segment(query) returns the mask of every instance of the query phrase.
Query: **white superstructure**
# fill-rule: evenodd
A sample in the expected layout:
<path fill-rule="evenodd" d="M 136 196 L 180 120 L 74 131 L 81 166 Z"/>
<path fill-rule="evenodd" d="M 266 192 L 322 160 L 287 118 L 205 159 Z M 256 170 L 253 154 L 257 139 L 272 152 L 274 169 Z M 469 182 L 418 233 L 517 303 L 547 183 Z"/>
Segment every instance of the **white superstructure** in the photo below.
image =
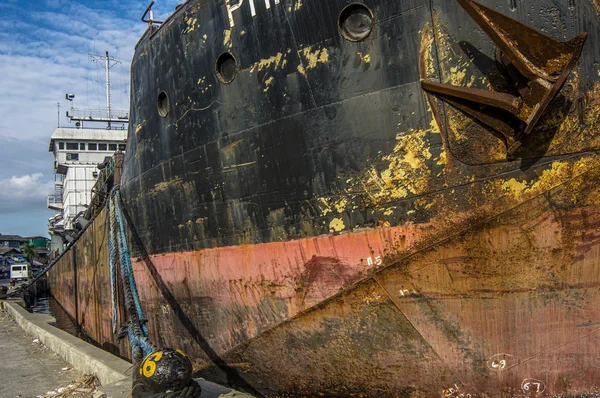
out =
<path fill-rule="evenodd" d="M 127 129 L 118 130 L 75 128 L 57 128 L 52 135 L 50 140 L 49 151 L 54 153 L 55 187 L 55 193 L 48 196 L 47 207 L 57 211 L 56 215 L 49 219 L 49 227 L 52 237 L 52 251 L 62 251 L 63 237 L 75 228 L 74 224 L 78 216 L 85 212 L 91 201 L 91 191 L 99 174 L 98 165 L 104 162 L 105 158 L 112 156 L 117 150 L 124 151 L 127 135 Z"/>

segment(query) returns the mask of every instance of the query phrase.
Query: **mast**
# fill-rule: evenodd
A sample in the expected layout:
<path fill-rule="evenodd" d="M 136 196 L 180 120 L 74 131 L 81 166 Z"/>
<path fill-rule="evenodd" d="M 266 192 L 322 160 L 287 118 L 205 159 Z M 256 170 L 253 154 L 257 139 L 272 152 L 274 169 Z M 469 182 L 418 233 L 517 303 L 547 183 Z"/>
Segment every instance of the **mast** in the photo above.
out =
<path fill-rule="evenodd" d="M 111 101 L 110 92 L 111 94 L 110 85 L 110 69 L 109 60 L 110 60 L 108 51 L 105 51 L 105 59 L 106 81 L 106 88 L 107 108 L 108 128 L 109 130 L 111 126 L 110 120 L 111 118 Z"/>
<path fill-rule="evenodd" d="M 111 121 L 113 121 L 111 114 L 111 96 L 110 73 L 110 68 L 121 62 L 121 61 L 109 56 L 109 52 L 105 50 L 105 55 L 103 56 L 95 55 L 90 53 L 89 55 L 92 61 L 95 62 L 104 61 L 105 74 L 106 78 L 106 96 L 107 112 L 107 116 L 105 120 L 107 121 L 107 129 L 111 129 Z"/>

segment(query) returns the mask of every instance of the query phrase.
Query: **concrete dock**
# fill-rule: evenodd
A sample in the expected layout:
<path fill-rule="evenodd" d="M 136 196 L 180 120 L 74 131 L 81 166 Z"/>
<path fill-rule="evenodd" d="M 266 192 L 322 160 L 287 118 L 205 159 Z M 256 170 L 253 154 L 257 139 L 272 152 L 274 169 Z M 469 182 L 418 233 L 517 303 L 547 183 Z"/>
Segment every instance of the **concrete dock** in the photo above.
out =
<path fill-rule="evenodd" d="M 0 397 L 30 397 L 43 396 L 50 392 L 64 392 L 69 385 L 74 385 L 76 381 L 82 377 L 82 373 L 76 370 L 69 364 L 35 338 L 25 333 L 9 315 L 5 310 L 0 310 L 0 352 L 4 353 L 0 364 Z M 89 390 L 73 391 L 75 396 L 89 396 Z"/>
<path fill-rule="evenodd" d="M 0 348 L 8 355 L 9 361 L 0 360 L 0 397 L 58 397 L 126 398 L 130 396 L 131 382 L 131 364 L 76 337 L 52 325 L 54 318 L 48 315 L 30 313 L 14 301 L 2 301 L 0 313 Z M 252 396 L 202 379 L 196 379 L 202 387 L 202 398 L 252 398 Z M 92 375 L 102 385 L 97 388 L 87 387 L 85 381 L 89 381 Z"/>

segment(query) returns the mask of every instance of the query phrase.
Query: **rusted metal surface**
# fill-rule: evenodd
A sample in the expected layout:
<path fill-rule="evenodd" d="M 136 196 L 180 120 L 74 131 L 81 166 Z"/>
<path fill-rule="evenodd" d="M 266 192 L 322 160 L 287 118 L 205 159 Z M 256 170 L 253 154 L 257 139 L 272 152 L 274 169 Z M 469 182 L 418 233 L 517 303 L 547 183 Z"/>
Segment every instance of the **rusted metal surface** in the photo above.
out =
<path fill-rule="evenodd" d="M 504 136 L 421 88 L 421 80 L 507 93 L 514 89 L 498 69 L 496 51 L 478 25 L 454 0 L 366 1 L 376 23 L 363 41 L 345 41 L 335 23 L 347 1 L 271 2 L 269 10 L 259 1 L 253 16 L 248 0 L 235 9 L 194 1 L 187 2 L 152 35 L 145 35 L 138 45 L 132 67 L 132 119 L 122 185 L 130 229 L 134 271 L 150 331 L 156 344 L 183 349 L 194 361 L 197 374 L 266 396 L 536 397 L 593 394 L 600 378 L 598 335 L 600 171 L 600 30 L 593 2 L 519 2 L 511 16 L 558 40 L 585 31 L 589 34 L 579 60 L 531 134 L 526 134 L 516 160 L 507 157 Z M 107 277 L 95 280 L 100 302 L 96 316 L 85 315 L 86 327 L 111 343 Z M 221 84 L 214 71 L 216 58 L 227 50 L 239 63 L 234 81 Z M 70 264 L 67 260 L 53 280 L 69 289 Z M 159 115 L 155 97 L 162 92 L 169 96 L 170 111 Z M 78 276 L 91 274 L 94 262 L 78 260 Z M 485 6 L 506 14 L 507 1 L 487 0 Z M 92 285 L 87 278 L 79 288 L 80 296 Z"/>
<path fill-rule="evenodd" d="M 565 42 L 556 40 L 494 10 L 470 0 L 457 0 L 498 47 L 495 59 L 516 95 L 472 88 L 468 88 L 445 84 L 423 81 L 421 86 L 426 90 L 438 94 L 448 102 L 499 132 L 506 138 L 508 155 L 513 155 L 521 145 L 522 134 L 530 134 L 535 127 L 550 103 L 557 95 L 580 57 L 587 33 L 580 33 L 577 37 Z M 515 120 L 506 122 L 507 117 Z"/>
<path fill-rule="evenodd" d="M 110 277 L 108 261 L 108 225 L 105 216 L 107 210 L 103 210 L 78 240 L 75 249 L 63 256 L 59 261 L 47 274 L 52 294 L 57 301 L 78 325 L 85 336 L 98 346 L 108 351 L 125 358 L 130 358 L 127 339 L 120 340 L 112 333 L 111 314 L 111 298 Z M 119 291 L 120 314 L 124 316 L 122 301 L 122 296 Z"/>

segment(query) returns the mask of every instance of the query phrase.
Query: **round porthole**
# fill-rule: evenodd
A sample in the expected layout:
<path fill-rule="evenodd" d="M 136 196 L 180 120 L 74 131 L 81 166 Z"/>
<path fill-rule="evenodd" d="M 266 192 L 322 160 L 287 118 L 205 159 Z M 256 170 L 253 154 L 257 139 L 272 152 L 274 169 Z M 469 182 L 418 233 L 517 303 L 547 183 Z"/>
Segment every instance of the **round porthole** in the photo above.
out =
<path fill-rule="evenodd" d="M 372 30 L 374 25 L 374 18 L 370 9 L 361 3 L 351 3 L 344 8 L 339 15 L 338 26 L 340 32 L 344 38 L 350 41 L 361 41 L 368 37 Z"/>
<path fill-rule="evenodd" d="M 169 100 L 167 94 L 163 91 L 161 91 L 158 96 L 157 102 L 157 106 L 158 112 L 161 117 L 165 117 L 168 115 L 169 111 Z"/>
<path fill-rule="evenodd" d="M 216 62 L 215 69 L 217 77 L 221 82 L 226 84 L 231 83 L 234 79 L 237 73 L 237 64 L 235 59 L 232 54 L 228 52 L 224 52 L 218 57 Z"/>

